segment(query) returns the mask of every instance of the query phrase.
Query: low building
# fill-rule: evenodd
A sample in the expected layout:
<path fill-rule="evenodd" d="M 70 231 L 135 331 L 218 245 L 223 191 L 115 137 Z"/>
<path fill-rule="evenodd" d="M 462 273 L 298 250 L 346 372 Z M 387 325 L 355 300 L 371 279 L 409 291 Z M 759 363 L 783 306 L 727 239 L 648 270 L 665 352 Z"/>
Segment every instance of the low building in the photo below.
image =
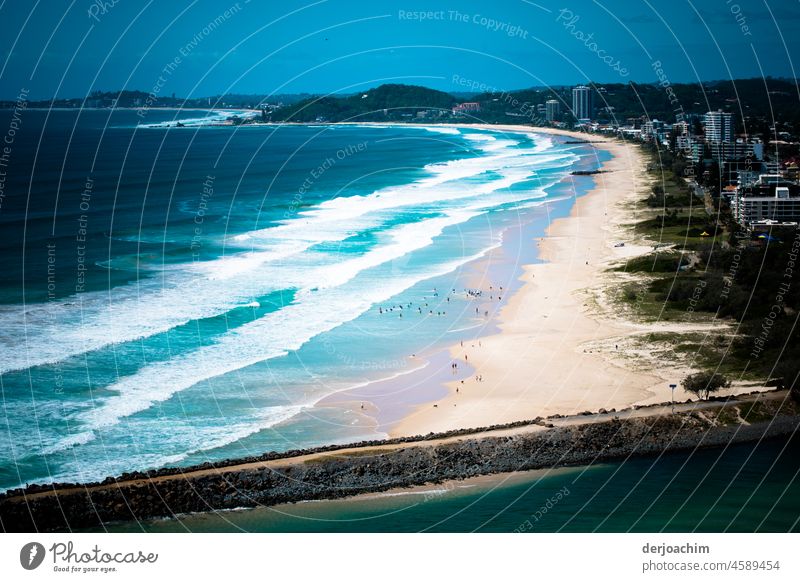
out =
<path fill-rule="evenodd" d="M 800 222 L 800 184 L 787 180 L 780 175 L 770 174 L 763 174 L 752 184 L 738 187 L 731 204 L 734 217 L 739 224 L 751 228 L 754 224 L 769 220 L 772 225 L 783 225 Z"/>
<path fill-rule="evenodd" d="M 466 102 L 455 105 L 452 109 L 452 113 L 457 115 L 460 114 L 480 112 L 480 103 L 476 102 Z"/>
<path fill-rule="evenodd" d="M 752 222 L 749 226 L 753 233 L 762 233 L 767 234 L 771 233 L 774 227 L 791 228 L 797 228 L 798 224 L 797 222 L 782 222 L 766 219 L 764 220 Z"/>
<path fill-rule="evenodd" d="M 712 159 L 720 161 L 742 160 L 747 159 L 761 161 L 763 158 L 763 144 L 758 141 L 748 141 L 739 139 L 735 141 L 721 142 L 709 142 L 709 148 Z"/>
<path fill-rule="evenodd" d="M 677 137 L 682 136 L 690 136 L 690 125 L 684 121 L 680 121 L 672 124 L 672 134 Z"/>
<path fill-rule="evenodd" d="M 664 122 L 657 119 L 649 120 L 642 124 L 641 133 L 644 138 L 660 141 L 659 137 L 664 131 Z"/>

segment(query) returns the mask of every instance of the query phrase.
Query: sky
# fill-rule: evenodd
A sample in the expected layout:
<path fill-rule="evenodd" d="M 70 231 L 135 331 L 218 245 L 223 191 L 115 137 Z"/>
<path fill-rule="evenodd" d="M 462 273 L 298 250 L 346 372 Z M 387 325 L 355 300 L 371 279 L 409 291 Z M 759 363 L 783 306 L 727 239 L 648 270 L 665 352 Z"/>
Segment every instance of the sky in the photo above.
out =
<path fill-rule="evenodd" d="M 792 55 L 800 57 L 800 3 L 793 0 L 564 0 L 560 2 L 517 0 L 471 1 L 363 0 L 0 0 L 0 98 L 13 99 L 24 89 L 30 99 L 83 96 L 92 91 L 126 89 L 194 97 L 222 94 L 348 93 L 391 82 L 423 85 L 445 91 L 502 90 L 593 82 L 652 82 L 665 79 L 672 83 L 768 76 L 797 77 Z"/>

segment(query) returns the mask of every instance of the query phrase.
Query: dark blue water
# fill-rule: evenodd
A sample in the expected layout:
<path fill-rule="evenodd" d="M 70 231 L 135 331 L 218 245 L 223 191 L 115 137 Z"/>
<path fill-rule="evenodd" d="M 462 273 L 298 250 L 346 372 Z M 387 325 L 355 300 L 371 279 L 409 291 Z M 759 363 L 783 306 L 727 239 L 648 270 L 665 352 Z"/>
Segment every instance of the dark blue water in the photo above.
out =
<path fill-rule="evenodd" d="M 0 208 L 0 300 L 4 303 L 35 303 L 76 294 L 78 246 L 85 246 L 85 291 L 101 290 L 154 274 L 154 270 L 166 264 L 213 258 L 241 250 L 231 245 L 230 235 L 264 229 L 337 196 L 367 194 L 386 186 L 406 184 L 423 175 L 425 164 L 477 155 L 460 140 L 388 128 L 338 129 L 297 127 L 279 129 L 210 127 L 161 129 L 139 128 L 137 124 L 197 117 L 205 112 L 169 112 L 150 110 L 144 120 L 134 111 L 116 110 L 48 111 L 28 110 L 12 146 L 3 204 Z M 47 264 L 55 264 L 55 284 L 48 293 Z M 335 163 L 315 178 L 313 172 L 331 158 Z M 0 124 L 7 125 L 13 112 L 0 110 Z M 198 217 L 202 219 L 198 244 L 192 245 L 197 236 Z M 380 169 L 377 173 L 363 172 L 365 165 Z M 55 246 L 55 254 L 46 253 L 48 243 Z M 85 228 L 77 222 L 85 216 Z"/>

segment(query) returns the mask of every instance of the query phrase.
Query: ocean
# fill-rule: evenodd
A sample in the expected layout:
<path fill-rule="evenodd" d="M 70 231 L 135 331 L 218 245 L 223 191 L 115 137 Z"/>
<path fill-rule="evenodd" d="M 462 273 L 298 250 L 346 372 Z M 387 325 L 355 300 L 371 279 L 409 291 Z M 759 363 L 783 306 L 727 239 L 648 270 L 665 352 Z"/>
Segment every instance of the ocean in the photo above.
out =
<path fill-rule="evenodd" d="M 0 371 L 3 435 L 0 441 L 0 491 L 30 483 L 91 481 L 133 470 L 173 466 L 380 437 L 370 416 L 347 408 L 314 405 L 331 394 L 415 370 L 422 356 L 472 337 L 492 321 L 476 313 L 463 290 L 470 286 L 477 260 L 504 245 L 504 234 L 524 224 L 526 236 L 508 237 L 516 247 L 504 249 L 512 267 L 486 276 L 513 290 L 519 267 L 536 259 L 531 237 L 542 234 L 552 219 L 567 214 L 575 197 L 594 184 L 591 177 L 568 177 L 573 169 L 596 169 L 605 154 L 552 136 L 445 127 L 349 126 L 212 126 L 206 121 L 222 118 L 220 113 L 191 111 L 25 111 L 10 150 L 0 208 Z M 0 125 L 10 123 L 11 112 L 0 112 Z"/>

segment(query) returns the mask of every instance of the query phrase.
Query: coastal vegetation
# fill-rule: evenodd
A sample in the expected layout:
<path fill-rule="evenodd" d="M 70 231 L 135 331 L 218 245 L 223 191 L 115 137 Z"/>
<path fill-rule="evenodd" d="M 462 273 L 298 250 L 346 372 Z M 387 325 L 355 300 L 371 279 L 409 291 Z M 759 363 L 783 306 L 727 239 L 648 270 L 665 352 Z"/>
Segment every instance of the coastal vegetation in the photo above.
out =
<path fill-rule="evenodd" d="M 723 197 L 713 195 L 713 189 L 696 187 L 683 178 L 689 163 L 670 152 L 649 145 L 643 146 L 650 160 L 648 171 L 654 185 L 636 207 L 637 221 L 634 227 L 636 234 L 653 243 L 653 252 L 622 264 L 616 269 L 636 276 L 623 287 L 622 299 L 638 316 L 651 321 L 702 321 L 730 325 L 730 333 L 717 335 L 719 341 L 694 334 L 675 334 L 671 339 L 677 350 L 693 354 L 695 363 L 711 371 L 722 371 L 737 378 L 770 382 L 789 387 L 796 385 L 800 371 L 800 330 L 795 324 L 800 306 L 800 287 L 795 280 L 800 237 L 795 229 L 774 228 L 768 233 L 744 231 L 733 219 L 730 208 Z"/>
<path fill-rule="evenodd" d="M 732 381 L 720 374 L 706 371 L 702 371 L 697 373 L 689 375 L 683 380 L 682 384 L 685 390 L 694 394 L 702 398 L 708 399 L 711 393 L 730 387 Z"/>
<path fill-rule="evenodd" d="M 293 105 L 275 110 L 272 114 L 271 121 L 292 122 L 302 122 L 325 121 L 331 122 L 350 121 L 409 121 L 419 110 L 432 110 L 434 115 L 448 114 L 457 101 L 455 97 L 447 93 L 419 86 L 392 84 L 386 84 L 365 92 L 344 97 L 338 96 L 329 96 L 305 99 Z"/>

